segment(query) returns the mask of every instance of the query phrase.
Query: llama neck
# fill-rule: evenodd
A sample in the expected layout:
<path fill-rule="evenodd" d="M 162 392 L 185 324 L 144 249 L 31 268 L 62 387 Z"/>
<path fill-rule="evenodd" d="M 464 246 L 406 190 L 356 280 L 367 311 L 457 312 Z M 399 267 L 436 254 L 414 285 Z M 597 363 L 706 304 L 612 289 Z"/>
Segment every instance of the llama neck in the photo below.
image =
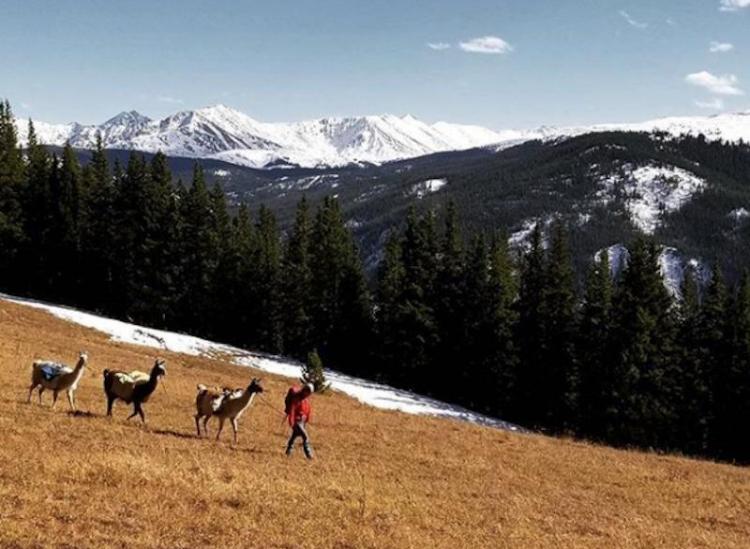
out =
<path fill-rule="evenodd" d="M 158 376 L 153 370 L 149 378 L 149 379 L 144 386 L 145 393 L 150 395 L 156 388 L 158 383 Z"/>
<path fill-rule="evenodd" d="M 255 396 L 255 392 L 246 388 L 241 397 L 242 405 L 242 409 L 247 408 L 252 402 Z"/>
<path fill-rule="evenodd" d="M 85 361 L 81 360 L 79 360 L 76 365 L 73 371 L 73 377 L 75 380 L 79 380 L 83 373 L 84 368 L 85 364 Z"/>

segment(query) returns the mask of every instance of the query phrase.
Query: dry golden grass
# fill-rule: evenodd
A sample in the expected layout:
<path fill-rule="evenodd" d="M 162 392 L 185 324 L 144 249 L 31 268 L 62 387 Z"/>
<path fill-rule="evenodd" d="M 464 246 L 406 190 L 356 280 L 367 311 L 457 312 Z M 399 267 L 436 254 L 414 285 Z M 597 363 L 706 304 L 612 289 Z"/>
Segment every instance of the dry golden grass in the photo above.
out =
<path fill-rule="evenodd" d="M 243 386 L 255 372 L 213 360 L 167 354 L 166 393 L 160 389 L 145 406 L 150 428 L 124 422 L 128 410 L 118 402 L 113 420 L 103 417 L 102 368 L 149 369 L 155 351 L 111 342 L 101 333 L 66 323 L 40 311 L 0 301 L 0 547 L 712 547 L 750 547 L 750 470 L 726 465 L 612 449 L 539 436 L 517 435 L 460 423 L 375 410 L 339 394 L 315 396 L 312 436 L 318 459 L 308 464 L 299 451 L 289 460 L 282 454 L 287 433 L 277 412 L 258 403 L 241 419 L 239 447 L 230 448 L 230 429 L 221 443 L 195 438 L 192 415 L 196 383 Z M 74 361 L 78 350 L 88 349 L 91 361 L 78 393 L 79 406 L 91 415 L 70 416 L 64 398 L 52 412 L 48 393 L 45 407 L 25 403 L 32 359 L 39 356 Z M 288 380 L 265 375 L 266 401 L 281 409 Z"/>

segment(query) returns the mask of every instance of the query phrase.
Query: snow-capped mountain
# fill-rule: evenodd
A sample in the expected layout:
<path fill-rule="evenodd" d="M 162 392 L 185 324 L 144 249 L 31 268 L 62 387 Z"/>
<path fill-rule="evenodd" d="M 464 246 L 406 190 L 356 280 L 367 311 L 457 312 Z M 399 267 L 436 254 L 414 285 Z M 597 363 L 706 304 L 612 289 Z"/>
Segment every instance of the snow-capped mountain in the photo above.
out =
<path fill-rule="evenodd" d="M 132 149 L 147 152 L 161 151 L 168 155 L 218 159 L 250 167 L 264 167 L 272 165 L 296 165 L 305 167 L 340 166 L 356 163 L 380 163 L 443 151 L 467 149 L 503 141 L 507 136 L 478 126 L 449 124 L 444 122 L 430 125 L 409 115 L 401 117 L 389 115 L 342 118 L 327 118 L 296 123 L 263 123 L 227 106 L 220 105 L 191 111 L 182 111 L 161 120 L 152 120 L 134 111 L 122 113 L 100 125 L 85 126 L 78 124 L 55 125 L 35 123 L 39 141 L 51 145 L 61 145 L 67 140 L 76 148 L 94 148 L 98 132 L 106 148 Z M 19 135 L 23 143 L 26 138 L 26 124 L 19 121 Z"/>
<path fill-rule="evenodd" d="M 665 132 L 672 135 L 704 134 L 709 140 L 750 141 L 750 112 L 728 113 L 705 117 L 677 117 L 657 119 L 640 123 L 612 124 L 560 128 L 544 126 L 531 130 L 510 130 L 494 131 L 483 127 L 442 122 L 428 124 L 409 115 L 403 116 L 386 115 L 340 118 L 328 118 L 292 123 L 263 123 L 221 104 L 192 111 L 182 111 L 160 120 L 152 120 L 134 111 L 121 113 L 100 125 L 83 125 L 75 123 L 59 125 L 34 122 L 40 142 L 52 145 L 61 145 L 68 141 L 76 148 L 94 148 L 97 134 L 101 135 L 105 147 L 153 152 L 161 151 L 168 155 L 215 159 L 250 167 L 294 166 L 309 167 L 333 167 L 364 163 L 377 164 L 439 152 L 491 146 L 499 150 L 530 140 L 555 140 L 594 132 L 617 131 Z M 26 138 L 26 123 L 19 120 L 19 135 L 23 143 Z"/>
<path fill-rule="evenodd" d="M 619 131 L 648 132 L 664 132 L 673 136 L 686 135 L 696 136 L 702 134 L 709 140 L 721 140 L 735 142 L 741 140 L 750 141 L 750 110 L 742 112 L 726 113 L 702 117 L 671 117 L 656 119 L 638 123 L 610 124 L 602 124 L 586 127 L 563 128 L 557 132 L 552 128 L 546 128 L 548 135 L 552 137 L 556 134 L 571 136 L 594 132 Z"/>

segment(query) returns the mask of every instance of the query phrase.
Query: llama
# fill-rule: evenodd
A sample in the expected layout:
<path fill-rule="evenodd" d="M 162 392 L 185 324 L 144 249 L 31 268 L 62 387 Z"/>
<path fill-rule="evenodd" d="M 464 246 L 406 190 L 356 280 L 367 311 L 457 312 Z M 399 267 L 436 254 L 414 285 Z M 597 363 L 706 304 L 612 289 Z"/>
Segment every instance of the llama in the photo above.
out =
<path fill-rule="evenodd" d="M 213 415 L 219 419 L 219 426 L 216 438 L 218 442 L 225 420 L 229 419 L 233 429 L 233 440 L 235 445 L 237 444 L 238 420 L 253 402 L 255 394 L 264 392 L 260 379 L 254 378 L 246 389 L 232 391 L 225 388 L 221 391 L 209 390 L 203 385 L 198 385 L 198 393 L 196 397 L 196 409 L 195 420 L 198 436 L 202 436 L 199 421 L 203 417 L 203 428 L 204 434 L 208 435 L 207 422 Z"/>
<path fill-rule="evenodd" d="M 134 371 L 129 373 L 105 369 L 103 373 L 104 381 L 104 389 L 107 399 L 107 415 L 111 416 L 114 401 L 118 398 L 129 404 L 133 404 L 133 411 L 127 420 L 139 415 L 144 425 L 146 424 L 145 415 L 141 405 L 146 402 L 157 387 L 160 377 L 167 375 L 164 360 L 157 359 L 149 375 L 139 371 Z"/>
<path fill-rule="evenodd" d="M 197 412 L 194 417 L 197 431 L 197 436 L 201 437 L 202 434 L 199 420 L 203 418 L 203 434 L 208 435 L 208 428 L 207 423 L 220 406 L 223 399 L 227 396 L 236 392 L 241 393 L 242 389 L 236 390 L 226 387 L 220 387 L 210 388 L 202 384 L 197 384 L 196 407 Z"/>
<path fill-rule="evenodd" d="M 53 397 L 52 410 L 55 407 L 59 392 L 66 391 L 71 410 L 76 412 L 75 400 L 74 396 L 84 372 L 88 357 L 85 352 L 81 352 L 76 366 L 72 369 L 66 365 L 45 360 L 35 360 L 32 365 L 32 378 L 27 402 L 31 402 L 32 393 L 35 388 L 39 387 L 39 404 L 42 405 L 42 395 L 45 389 L 53 390 Z"/>

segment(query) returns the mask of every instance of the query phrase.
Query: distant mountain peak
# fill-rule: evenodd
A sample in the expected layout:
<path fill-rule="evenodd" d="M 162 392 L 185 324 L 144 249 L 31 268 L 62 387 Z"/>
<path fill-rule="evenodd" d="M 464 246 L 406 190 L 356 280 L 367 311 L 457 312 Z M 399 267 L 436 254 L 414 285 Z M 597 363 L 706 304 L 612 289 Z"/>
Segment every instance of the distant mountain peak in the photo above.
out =
<path fill-rule="evenodd" d="M 128 111 L 123 111 L 103 123 L 102 126 L 126 123 L 137 123 L 141 124 L 150 122 L 151 119 L 135 110 Z"/>
<path fill-rule="evenodd" d="M 664 131 L 673 135 L 702 133 L 709 139 L 750 140 L 750 111 L 720 114 L 710 117 L 671 117 L 634 124 L 608 124 L 565 128 L 542 126 L 534 130 L 506 130 L 498 132 L 480 126 L 454 124 L 443 122 L 428 124 L 411 115 L 376 114 L 363 116 L 331 117 L 294 123 L 261 123 L 240 111 L 221 103 L 194 110 L 183 110 L 159 120 L 153 120 L 134 110 L 124 111 L 100 125 L 82 125 L 78 124 L 54 125 L 34 121 L 40 141 L 58 146 L 68 141 L 75 147 L 89 149 L 95 146 L 97 133 L 101 135 L 105 147 L 154 152 L 161 151 L 168 155 L 218 159 L 237 164 L 260 168 L 282 164 L 309 167 L 338 166 L 361 163 L 377 164 L 440 152 L 490 146 L 500 149 L 531 140 L 563 139 L 586 133 L 608 131 Z M 19 121 L 19 137 L 24 140 L 26 133 L 26 121 Z"/>

